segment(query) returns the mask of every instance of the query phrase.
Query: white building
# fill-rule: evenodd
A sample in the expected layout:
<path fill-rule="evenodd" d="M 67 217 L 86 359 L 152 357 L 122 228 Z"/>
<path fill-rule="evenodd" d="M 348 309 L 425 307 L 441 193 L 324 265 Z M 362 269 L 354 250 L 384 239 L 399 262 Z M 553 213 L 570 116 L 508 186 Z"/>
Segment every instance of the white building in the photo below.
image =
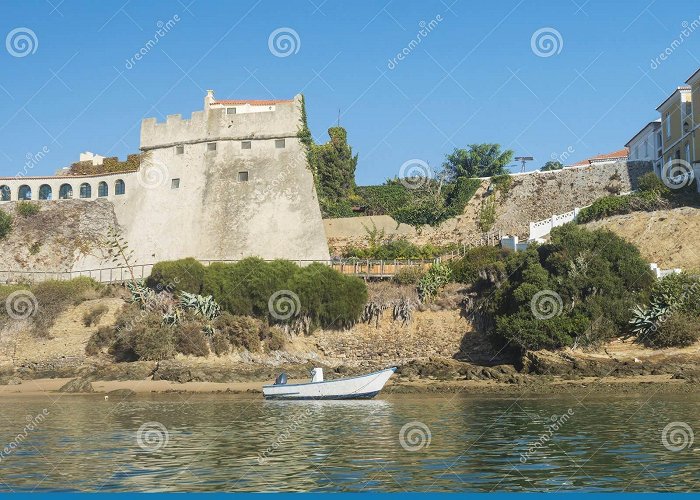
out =
<path fill-rule="evenodd" d="M 644 127 L 625 145 L 629 150 L 628 161 L 653 161 L 655 173 L 659 176 L 661 175 L 662 159 L 662 152 L 663 146 L 662 141 L 661 118 L 650 122 Z"/>

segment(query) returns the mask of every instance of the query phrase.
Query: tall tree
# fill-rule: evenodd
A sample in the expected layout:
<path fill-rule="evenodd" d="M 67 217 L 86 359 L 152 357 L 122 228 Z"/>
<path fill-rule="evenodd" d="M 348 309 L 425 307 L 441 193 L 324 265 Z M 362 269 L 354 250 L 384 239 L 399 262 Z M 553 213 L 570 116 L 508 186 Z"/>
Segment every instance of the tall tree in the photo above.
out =
<path fill-rule="evenodd" d="M 507 173 L 506 167 L 512 160 L 515 153 L 511 150 L 501 151 L 501 146 L 498 144 L 473 144 L 468 146 L 468 149 L 456 149 L 450 154 L 446 156 L 446 160 L 443 165 L 446 172 L 452 179 L 463 177 L 490 177 Z"/>
<path fill-rule="evenodd" d="M 321 145 L 312 145 L 314 169 L 316 174 L 320 198 L 334 202 L 344 200 L 354 193 L 355 183 L 355 171 L 357 164 L 358 156 L 352 154 L 352 149 L 347 142 L 347 131 L 341 127 L 331 127 L 328 131 L 331 141 Z"/>

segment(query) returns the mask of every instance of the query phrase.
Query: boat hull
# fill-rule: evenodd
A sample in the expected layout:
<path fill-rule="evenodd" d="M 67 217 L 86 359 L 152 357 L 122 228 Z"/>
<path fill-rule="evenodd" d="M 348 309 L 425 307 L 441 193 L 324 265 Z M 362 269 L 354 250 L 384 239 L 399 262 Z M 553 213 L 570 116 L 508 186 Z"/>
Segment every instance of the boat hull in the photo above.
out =
<path fill-rule="evenodd" d="M 391 368 L 362 376 L 313 383 L 269 385 L 263 387 L 263 394 L 266 399 L 285 400 L 306 400 L 371 399 L 377 395 L 397 368 Z"/>

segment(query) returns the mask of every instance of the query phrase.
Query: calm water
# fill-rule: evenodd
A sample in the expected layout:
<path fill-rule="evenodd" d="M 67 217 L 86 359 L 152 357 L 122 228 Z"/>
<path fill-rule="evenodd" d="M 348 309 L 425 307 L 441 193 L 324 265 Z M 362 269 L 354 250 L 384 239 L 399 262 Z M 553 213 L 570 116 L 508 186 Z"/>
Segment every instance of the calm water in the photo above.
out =
<path fill-rule="evenodd" d="M 98 396 L 2 397 L 0 408 L 0 439 L 7 443 L 0 459 L 0 490 L 131 490 L 162 491 L 249 490 L 356 491 L 379 490 L 481 491 L 570 489 L 627 491 L 654 490 L 700 491 L 700 442 L 686 447 L 689 429 L 700 433 L 700 397 L 652 397 L 651 393 L 643 398 L 584 399 L 581 404 L 573 397 L 523 399 L 461 396 L 389 396 L 381 400 L 352 402 L 266 402 L 257 398 L 232 395 L 205 396 L 176 395 L 143 396 L 123 402 Z M 680 451 L 669 451 L 662 441 L 663 429 L 672 422 L 676 423 L 665 444 Z M 24 431 L 31 420 L 36 429 Z M 557 420 L 557 430 L 546 428 Z"/>

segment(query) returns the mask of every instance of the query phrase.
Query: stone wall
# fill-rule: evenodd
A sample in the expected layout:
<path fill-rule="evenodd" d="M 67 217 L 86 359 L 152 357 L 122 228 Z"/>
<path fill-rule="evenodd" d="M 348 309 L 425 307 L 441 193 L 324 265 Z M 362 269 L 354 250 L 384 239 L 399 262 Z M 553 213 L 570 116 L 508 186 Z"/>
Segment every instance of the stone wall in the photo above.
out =
<path fill-rule="evenodd" d="M 79 198 L 79 184 L 89 182 L 92 188 L 88 203 L 96 203 L 96 213 L 101 213 L 106 203 L 134 253 L 132 264 L 146 265 L 165 260 L 193 257 L 202 260 L 236 260 L 251 256 L 273 259 L 282 258 L 298 261 L 329 260 L 328 248 L 312 174 L 308 166 L 305 148 L 296 136 L 301 122 L 301 95 L 292 100 L 283 101 L 268 112 L 227 114 L 225 107 L 194 112 L 189 120 L 173 114 L 162 124 L 151 118 L 143 121 L 141 133 L 141 150 L 145 152 L 139 171 L 101 176 L 0 179 L 0 185 L 9 185 L 15 201 L 20 184 L 31 184 L 33 201 L 38 199 L 39 185 L 48 184 L 52 187 L 54 201 L 39 201 L 43 212 L 55 211 L 60 215 L 62 204 L 72 200 L 57 200 L 60 185 L 69 181 L 73 187 L 73 198 Z M 80 271 L 117 266 L 98 249 L 55 260 L 19 259 L 10 262 L 12 255 L 0 255 L 1 271 L 12 270 L 51 271 Z M 109 194 L 98 198 L 98 184 L 103 181 L 108 181 Z M 53 238 L 54 228 L 48 225 L 43 235 L 37 237 L 40 242 Z M 115 193 L 115 181 L 125 184 L 124 195 Z M 111 225 L 106 224 L 96 230 L 104 237 Z M 1 203 L 11 210 L 12 201 Z"/>
<path fill-rule="evenodd" d="M 513 175 L 513 184 L 506 196 L 498 193 L 496 221 L 491 231 L 515 235 L 524 240 L 528 238 L 531 222 L 549 218 L 554 214 L 562 214 L 575 208 L 588 205 L 597 199 L 613 193 L 631 191 L 637 189 L 637 179 L 642 175 L 653 170 L 651 162 L 617 162 L 570 168 L 549 172 L 537 172 Z M 436 227 L 426 226 L 418 229 L 398 223 L 388 216 L 361 217 L 323 220 L 331 250 L 337 252 L 349 245 L 366 245 L 367 228 L 383 228 L 387 237 L 404 238 L 419 244 L 431 243 L 436 244 L 458 243 L 463 244 L 477 244 L 484 236 L 478 226 L 480 207 L 488 195 L 489 179 L 483 179 L 481 186 L 467 205 L 463 214 L 448 220 Z"/>

